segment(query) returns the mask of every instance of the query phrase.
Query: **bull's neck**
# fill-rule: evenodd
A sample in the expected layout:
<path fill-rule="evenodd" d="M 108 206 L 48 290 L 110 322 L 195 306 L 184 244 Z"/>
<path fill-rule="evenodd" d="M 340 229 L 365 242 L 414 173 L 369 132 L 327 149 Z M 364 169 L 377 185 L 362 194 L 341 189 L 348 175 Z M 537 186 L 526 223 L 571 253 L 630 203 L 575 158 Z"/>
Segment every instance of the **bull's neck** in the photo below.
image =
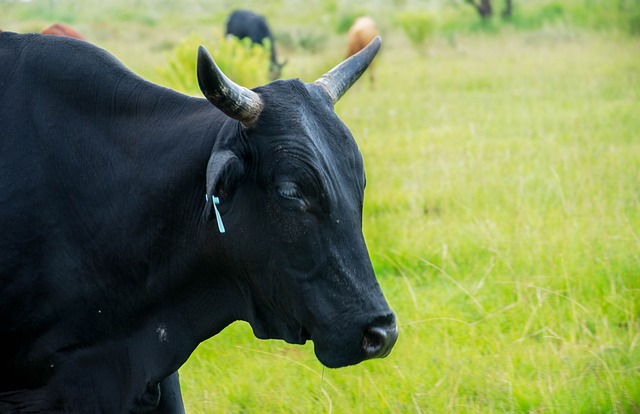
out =
<path fill-rule="evenodd" d="M 115 248 L 117 252 L 127 252 L 130 263 L 122 263 L 123 271 L 136 268 L 145 270 L 133 276 L 136 284 L 146 283 L 148 295 L 145 312 L 153 313 L 166 310 L 177 313 L 176 319 L 200 320 L 200 314 L 212 305 L 207 301 L 220 302 L 219 292 L 213 292 L 210 285 L 198 285 L 200 279 L 207 279 L 212 272 L 210 254 L 204 247 L 206 239 L 202 215 L 205 204 L 206 171 L 209 158 L 222 126 L 227 118 L 204 99 L 193 98 L 132 78 L 132 84 L 123 86 L 112 106 L 108 106 L 110 126 L 105 145 L 112 152 L 109 162 L 113 163 L 112 183 L 108 189 L 106 209 L 112 209 L 114 233 L 135 235 L 135 241 L 122 239 L 124 244 Z M 193 336 L 198 338 L 221 329 L 228 323 L 228 315 L 219 315 L 219 322 L 209 319 L 209 326 L 182 325 L 193 331 Z M 182 298 L 189 298 L 203 296 L 190 303 Z M 105 257 L 120 254 L 104 251 Z M 220 282 L 217 286 L 224 292 L 225 286 Z"/>
<path fill-rule="evenodd" d="M 153 315 L 137 334 L 144 337 L 157 336 L 152 357 L 165 374 L 177 369 L 195 349 L 199 342 L 214 335 L 236 319 L 233 309 L 239 300 L 235 284 L 227 278 L 228 271 L 219 267 L 216 258 L 219 239 L 211 232 L 218 231 L 215 222 L 204 223 L 202 214 L 205 206 L 206 169 L 211 152 L 226 118 L 206 100 L 177 96 L 158 107 L 148 116 L 158 124 L 149 135 L 148 129 L 140 128 L 136 141 L 138 154 L 127 161 L 136 165 L 139 179 L 137 191 L 143 194 L 144 203 L 132 221 L 148 223 L 144 230 L 148 249 L 151 254 L 147 259 L 150 266 L 147 276 L 147 292 L 151 292 L 142 312 Z M 166 358 L 165 347 L 171 348 L 171 358 Z M 165 333 L 167 341 L 162 340 Z"/>

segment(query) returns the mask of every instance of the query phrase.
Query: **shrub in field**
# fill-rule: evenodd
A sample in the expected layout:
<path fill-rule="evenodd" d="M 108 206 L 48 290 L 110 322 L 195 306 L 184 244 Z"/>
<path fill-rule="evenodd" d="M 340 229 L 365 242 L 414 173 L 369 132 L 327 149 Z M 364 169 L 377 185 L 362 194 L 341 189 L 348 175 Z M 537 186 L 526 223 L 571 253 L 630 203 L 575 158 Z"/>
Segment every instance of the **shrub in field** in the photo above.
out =
<path fill-rule="evenodd" d="M 414 11 L 402 13 L 397 16 L 397 21 L 411 42 L 416 46 L 421 46 L 427 40 L 433 38 L 436 31 L 436 21 L 433 15 L 427 12 Z"/>
<path fill-rule="evenodd" d="M 640 2 L 580 2 L 552 1 L 543 5 L 525 4 L 516 9 L 510 22 L 517 28 L 523 30 L 534 30 L 551 25 L 562 25 L 600 30 L 620 30 L 633 35 L 640 34 Z"/>
<path fill-rule="evenodd" d="M 615 12 L 611 13 L 611 17 L 601 25 L 602 27 L 596 26 L 597 29 L 612 29 L 634 36 L 640 35 L 640 1 L 634 3 L 630 6 L 623 9 L 618 9 L 616 14 Z"/>
<path fill-rule="evenodd" d="M 235 82 L 246 87 L 255 87 L 269 82 L 269 71 L 270 46 L 266 40 L 265 45 L 251 44 L 250 39 L 240 40 L 234 37 L 225 38 L 220 36 L 213 41 L 208 41 L 198 35 L 193 34 L 183 40 L 172 50 L 166 54 L 167 64 L 156 68 L 157 76 L 155 80 L 160 84 L 188 94 L 199 95 L 200 93 L 198 86 L 196 72 L 197 52 L 199 45 L 204 45 L 214 58 L 215 62 L 226 75 Z"/>
<path fill-rule="evenodd" d="M 347 33 L 357 17 L 358 17 L 367 13 L 362 12 L 360 13 L 352 13 L 344 14 L 338 18 L 336 25 L 336 30 L 337 34 L 343 34 Z"/>
<path fill-rule="evenodd" d="M 546 25 L 555 24 L 564 20 L 568 13 L 561 3 L 553 2 L 536 9 L 524 10 L 518 10 L 512 17 L 511 22 L 517 29 L 528 30 L 538 29 Z"/>
<path fill-rule="evenodd" d="M 640 7 L 639 5 L 638 9 L 630 13 L 628 19 L 628 30 L 630 34 L 636 36 L 640 36 Z"/>

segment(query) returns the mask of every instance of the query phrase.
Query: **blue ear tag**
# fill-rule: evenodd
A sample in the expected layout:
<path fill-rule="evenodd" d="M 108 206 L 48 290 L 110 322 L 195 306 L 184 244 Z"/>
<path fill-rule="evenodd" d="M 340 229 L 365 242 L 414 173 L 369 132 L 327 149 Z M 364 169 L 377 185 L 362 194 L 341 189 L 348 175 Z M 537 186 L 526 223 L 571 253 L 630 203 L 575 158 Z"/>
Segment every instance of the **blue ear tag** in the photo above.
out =
<path fill-rule="evenodd" d="M 216 206 L 220 203 L 219 198 L 214 196 L 211 196 L 212 200 L 215 214 L 218 226 L 219 232 L 221 233 L 225 233 L 225 228 L 223 224 L 221 216 Z M 208 198 L 208 194 L 205 194 L 205 197 L 207 204 L 209 200 Z"/>
<path fill-rule="evenodd" d="M 212 196 L 213 204 L 217 222 L 220 234 L 221 233 L 225 233 L 225 228 L 222 221 L 221 216 L 216 206 L 220 203 L 220 202 L 218 197 Z"/>

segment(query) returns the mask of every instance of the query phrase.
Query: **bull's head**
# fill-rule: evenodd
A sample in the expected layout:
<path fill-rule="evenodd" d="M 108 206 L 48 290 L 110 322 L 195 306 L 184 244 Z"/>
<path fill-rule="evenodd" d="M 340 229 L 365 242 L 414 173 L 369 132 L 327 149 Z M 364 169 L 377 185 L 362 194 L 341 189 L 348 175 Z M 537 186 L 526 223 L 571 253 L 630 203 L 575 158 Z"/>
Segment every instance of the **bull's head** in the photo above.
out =
<path fill-rule="evenodd" d="M 394 313 L 389 308 L 377 282 L 362 233 L 362 212 L 365 182 L 363 159 L 351 134 L 334 112 L 333 106 L 365 70 L 379 49 L 382 40 L 376 38 L 361 52 L 346 60 L 313 83 L 304 83 L 297 79 L 276 81 L 252 90 L 236 85 L 219 70 L 206 50 L 200 47 L 198 59 L 198 79 L 202 91 L 209 101 L 228 116 L 212 152 L 207 173 L 207 195 L 220 198 L 219 209 L 227 231 L 218 237 L 226 262 L 230 262 L 243 295 L 242 314 L 237 317 L 248 321 L 258 338 L 279 338 L 291 343 L 303 343 L 308 339 L 314 340 L 316 356 L 325 366 L 336 367 L 354 364 L 366 359 L 387 356 L 398 336 Z M 205 220 L 212 219 L 214 204 L 208 203 L 205 212 Z M 212 224 L 211 232 L 218 231 Z"/>

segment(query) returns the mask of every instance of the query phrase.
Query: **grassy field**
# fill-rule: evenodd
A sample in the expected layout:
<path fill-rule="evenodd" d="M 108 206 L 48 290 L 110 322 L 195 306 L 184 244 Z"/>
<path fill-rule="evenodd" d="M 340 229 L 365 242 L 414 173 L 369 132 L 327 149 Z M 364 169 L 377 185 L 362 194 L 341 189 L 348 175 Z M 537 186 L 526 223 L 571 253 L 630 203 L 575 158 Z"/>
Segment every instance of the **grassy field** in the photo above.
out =
<path fill-rule="evenodd" d="M 382 22 L 384 47 L 377 61 L 375 88 L 365 76 L 335 107 L 360 143 L 368 174 L 364 220 L 365 234 L 381 285 L 399 320 L 400 338 L 390 357 L 338 370 L 323 369 L 313 354 L 313 344 L 294 346 L 277 341 L 258 341 L 246 323 L 236 323 L 200 346 L 180 372 L 188 413 L 230 412 L 359 413 L 497 413 L 640 413 L 640 38 L 615 29 L 593 30 L 558 23 L 523 31 L 508 25 L 497 30 L 437 35 L 421 46 L 413 46 L 391 20 Z M 140 1 L 137 9 L 108 24 L 97 19 L 68 18 L 83 33 L 118 56 L 135 71 L 153 80 L 170 47 L 194 31 L 204 35 L 221 27 L 227 8 L 203 16 L 187 9 L 142 14 L 148 4 Z M 344 40 L 339 33 L 325 33 L 324 47 L 315 53 L 294 48 L 282 52 L 289 62 L 284 75 L 312 81 L 344 56 Z M 29 5 L 0 2 L 0 29 L 31 31 L 63 12 L 73 16 L 94 16 L 71 1 L 67 8 L 28 10 Z M 275 19 L 283 32 L 312 24 L 309 16 L 288 20 L 295 7 Z M 309 11 L 332 19 L 330 2 L 316 2 Z"/>

